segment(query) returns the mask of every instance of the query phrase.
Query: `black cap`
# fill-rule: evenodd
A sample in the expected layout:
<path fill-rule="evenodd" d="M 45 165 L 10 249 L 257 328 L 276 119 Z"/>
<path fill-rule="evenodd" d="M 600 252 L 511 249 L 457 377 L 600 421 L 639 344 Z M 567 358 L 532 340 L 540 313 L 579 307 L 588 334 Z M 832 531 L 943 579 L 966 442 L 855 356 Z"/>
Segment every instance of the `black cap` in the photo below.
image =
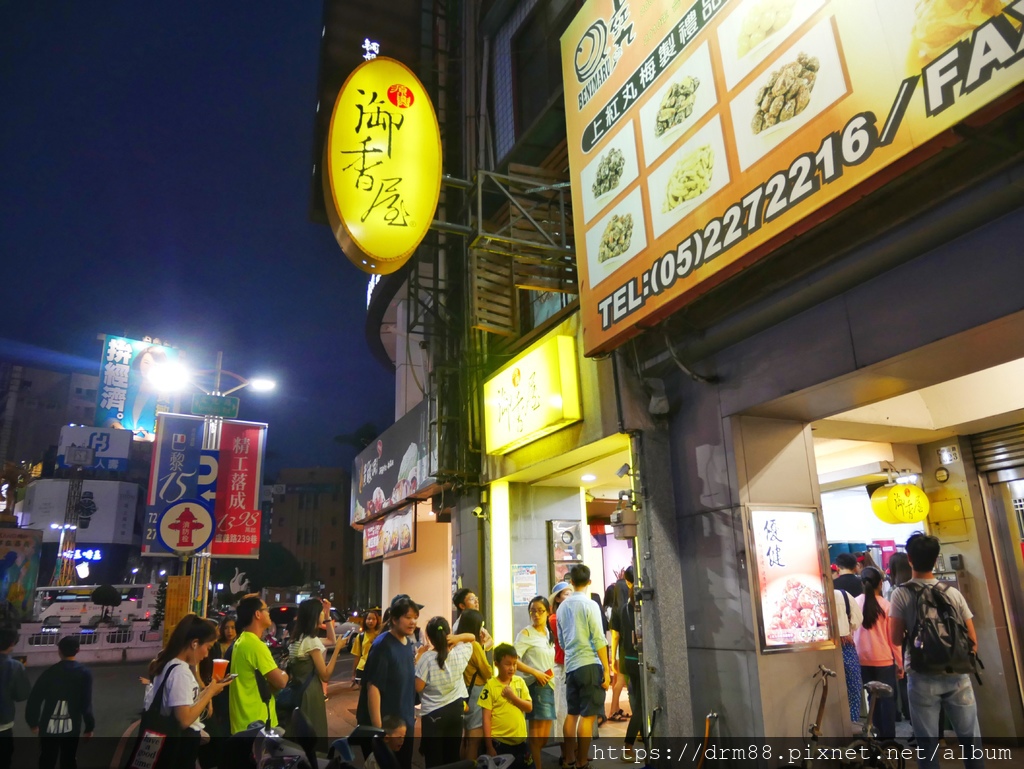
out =
<path fill-rule="evenodd" d="M 405 594 L 397 594 L 392 600 L 390 605 L 392 609 L 394 608 L 396 603 L 403 599 L 408 600 L 416 609 L 418 611 L 422 610 L 423 606 L 422 604 L 419 604 L 412 600 L 409 595 Z"/>

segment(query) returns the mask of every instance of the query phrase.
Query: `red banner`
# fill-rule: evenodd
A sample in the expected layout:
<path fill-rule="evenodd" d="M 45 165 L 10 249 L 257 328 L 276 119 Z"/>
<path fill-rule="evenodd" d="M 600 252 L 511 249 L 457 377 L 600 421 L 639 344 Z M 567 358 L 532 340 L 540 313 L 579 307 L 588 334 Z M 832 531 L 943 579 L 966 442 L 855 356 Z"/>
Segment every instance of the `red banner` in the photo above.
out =
<path fill-rule="evenodd" d="M 215 557 L 257 558 L 259 554 L 261 527 L 261 513 L 259 498 L 266 425 L 254 423 L 223 421 L 221 431 L 215 508 L 216 534 L 211 546 L 211 553 Z"/>

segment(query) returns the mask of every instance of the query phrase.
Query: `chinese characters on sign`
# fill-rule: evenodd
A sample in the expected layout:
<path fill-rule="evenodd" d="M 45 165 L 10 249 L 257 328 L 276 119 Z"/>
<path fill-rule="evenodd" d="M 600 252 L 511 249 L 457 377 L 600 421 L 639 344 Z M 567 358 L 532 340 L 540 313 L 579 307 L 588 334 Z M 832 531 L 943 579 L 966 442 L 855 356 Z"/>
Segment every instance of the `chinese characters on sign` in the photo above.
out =
<path fill-rule="evenodd" d="M 362 44 L 363 56 L 364 60 L 369 61 L 377 57 L 380 52 L 380 44 L 376 41 L 370 41 L 367 37 Z"/>
<path fill-rule="evenodd" d="M 155 368 L 169 361 L 176 361 L 180 355 L 178 349 L 148 342 L 106 335 L 101 363 L 96 419 L 96 426 L 130 430 L 136 440 L 154 441 L 156 416 L 170 408 L 171 395 L 158 391 L 149 378 Z"/>
<path fill-rule="evenodd" d="M 214 521 L 209 511 L 201 501 L 194 499 L 187 499 L 171 505 L 159 516 L 157 528 L 158 538 L 164 548 L 180 555 L 187 555 L 203 549 L 212 539 L 214 532 Z"/>
<path fill-rule="evenodd" d="M 824 578 L 821 563 L 816 512 L 812 510 L 751 510 L 751 524 L 756 555 L 756 572 L 760 596 L 762 645 L 764 650 L 780 649 L 828 641 L 831 637 L 828 592 L 831 588 Z"/>
<path fill-rule="evenodd" d="M 384 517 L 366 524 L 363 529 L 363 562 L 367 563 L 379 560 L 396 557 L 414 552 L 416 548 L 416 505 L 411 505 L 400 509 Z"/>
<path fill-rule="evenodd" d="M 498 421 L 511 433 L 521 435 L 525 428 L 525 418 L 540 407 L 540 399 L 537 392 L 536 377 L 536 372 L 529 372 L 526 383 L 522 381 L 522 375 L 518 367 L 513 370 L 511 380 L 507 386 L 499 387 L 497 395 Z"/>
<path fill-rule="evenodd" d="M 252 423 L 225 421 L 221 427 L 221 442 L 215 506 L 216 532 L 211 552 L 215 556 L 226 556 L 255 558 L 259 556 L 261 521 L 261 510 L 259 504 L 259 488 L 261 476 L 266 425 Z"/>
<path fill-rule="evenodd" d="M 399 268 L 419 244 L 433 220 L 439 193 L 441 169 L 440 135 L 433 107 L 422 84 L 409 69 L 395 60 L 376 56 L 358 67 L 349 77 L 336 100 L 326 147 L 328 173 L 324 175 L 329 215 L 345 255 L 359 268 L 369 273 L 387 274 Z M 375 43 L 366 40 L 363 49 L 376 54 Z"/>
<path fill-rule="evenodd" d="M 157 422 L 157 438 L 153 453 L 147 499 L 146 524 L 144 530 L 143 554 L 161 555 L 167 552 L 160 542 L 158 525 L 161 514 L 170 506 L 183 500 L 196 498 L 204 432 L 204 422 L 202 418 L 173 414 L 159 414 Z"/>

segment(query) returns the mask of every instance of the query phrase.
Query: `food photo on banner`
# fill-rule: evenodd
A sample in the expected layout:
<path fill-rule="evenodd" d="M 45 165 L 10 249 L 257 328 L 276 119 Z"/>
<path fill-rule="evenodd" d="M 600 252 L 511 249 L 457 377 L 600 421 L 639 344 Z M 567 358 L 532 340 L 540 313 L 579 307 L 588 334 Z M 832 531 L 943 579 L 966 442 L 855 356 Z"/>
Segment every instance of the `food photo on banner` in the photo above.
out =
<path fill-rule="evenodd" d="M 351 523 L 358 524 L 383 515 L 409 499 L 429 497 L 437 484 L 430 471 L 436 464 L 436 456 L 432 456 L 430 443 L 427 405 L 425 401 L 416 406 L 383 433 L 355 458 L 353 469 L 351 512 Z"/>
<path fill-rule="evenodd" d="M 135 440 L 155 441 L 157 415 L 170 410 L 173 404 L 173 395 L 159 391 L 149 377 L 157 366 L 179 360 L 180 353 L 178 349 L 150 342 L 108 335 L 104 339 L 100 371 L 100 381 L 95 421 L 97 426 L 127 430 L 133 433 Z"/>
<path fill-rule="evenodd" d="M 560 39 L 585 355 L 606 352 L 770 252 L 759 247 L 1002 96 L 1024 80 L 1024 59 L 1018 53 L 1024 10 L 1019 3 L 983 2 L 964 4 L 902 0 L 700 0 L 681 5 L 677 0 L 592 0 L 584 5 Z"/>
<path fill-rule="evenodd" d="M 406 555 L 416 551 L 416 505 L 410 505 L 376 520 L 366 523 L 363 529 L 363 562 L 367 563 Z"/>
<path fill-rule="evenodd" d="M 793 508 L 755 509 L 751 510 L 750 525 L 755 554 L 754 563 L 756 573 L 759 625 L 763 652 L 790 650 L 825 646 L 831 642 L 831 624 L 830 601 L 832 590 L 830 580 L 826 579 L 819 533 L 818 513 L 815 509 Z"/>

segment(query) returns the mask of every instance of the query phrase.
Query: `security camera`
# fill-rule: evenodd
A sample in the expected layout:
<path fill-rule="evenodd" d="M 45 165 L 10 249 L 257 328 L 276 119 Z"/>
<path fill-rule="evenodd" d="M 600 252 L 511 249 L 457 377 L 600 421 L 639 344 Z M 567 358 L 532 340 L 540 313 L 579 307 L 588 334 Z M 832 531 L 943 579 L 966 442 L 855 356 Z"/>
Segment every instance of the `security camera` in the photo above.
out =
<path fill-rule="evenodd" d="M 477 505 L 472 511 L 473 516 L 479 519 L 483 519 L 486 518 L 486 511 L 481 505 Z"/>
<path fill-rule="evenodd" d="M 616 472 L 616 475 L 620 478 L 624 477 L 630 473 L 630 467 L 628 463 L 624 463 Z"/>

